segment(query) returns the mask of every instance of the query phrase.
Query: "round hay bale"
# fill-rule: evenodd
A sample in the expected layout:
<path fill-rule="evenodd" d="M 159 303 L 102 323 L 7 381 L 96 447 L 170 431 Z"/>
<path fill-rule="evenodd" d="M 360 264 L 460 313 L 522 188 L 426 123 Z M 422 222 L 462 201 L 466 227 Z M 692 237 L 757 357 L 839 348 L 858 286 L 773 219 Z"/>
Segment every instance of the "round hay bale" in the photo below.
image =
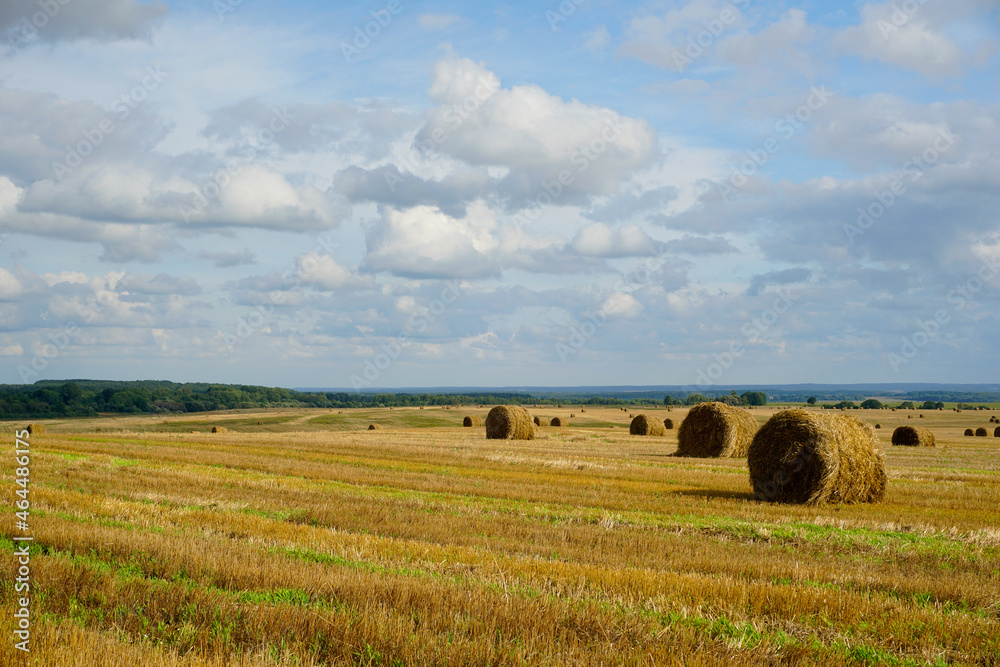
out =
<path fill-rule="evenodd" d="M 671 418 L 666 418 L 662 421 L 664 421 L 664 427 L 666 430 L 670 430 L 674 429 L 674 422 Z"/>
<path fill-rule="evenodd" d="M 46 430 L 44 425 L 35 423 L 29 423 L 26 428 L 27 432 L 32 435 L 37 434 L 45 434 Z"/>
<path fill-rule="evenodd" d="M 994 437 L 996 437 L 1000 438 L 1000 426 L 999 426 L 995 429 L 994 433 Z"/>
<path fill-rule="evenodd" d="M 920 419 L 921 418 L 924 418 L 924 416 L 922 413 L 918 415 Z"/>
<path fill-rule="evenodd" d="M 756 433 L 748 450 L 748 467 L 756 499 L 777 502 L 815 504 L 827 502 L 855 503 L 860 502 L 877 502 L 883 499 L 886 487 L 886 476 L 883 458 L 877 446 L 877 438 L 871 426 L 855 416 L 814 412 L 798 408 L 778 412 Z"/>
<path fill-rule="evenodd" d="M 587 411 L 583 408 L 580 409 L 581 413 L 584 412 L 585 412 Z"/>
<path fill-rule="evenodd" d="M 543 424 L 541 419 L 538 415 L 533 418 L 533 423 L 537 426 L 542 426 Z"/>
<path fill-rule="evenodd" d="M 218 426 L 213 426 L 211 430 L 211 433 L 215 433 L 224 434 L 228 432 L 228 430 L 226 427 Z"/>
<path fill-rule="evenodd" d="M 571 413 L 570 416 L 571 418 L 575 418 L 575 413 Z M 583 412 L 582 409 L 581 412 Z"/>
<path fill-rule="evenodd" d="M 908 419 L 912 419 L 912 415 L 908 415 L 907 417 Z"/>
<path fill-rule="evenodd" d="M 477 416 L 472 415 L 470 416 L 465 416 L 463 420 L 463 427 L 467 427 L 482 426 L 482 420 Z"/>
<path fill-rule="evenodd" d="M 550 426 L 555 427 L 560 427 L 564 426 L 564 424 L 562 420 L 558 417 L 555 417 L 550 420 Z"/>
<path fill-rule="evenodd" d="M 878 423 L 876 423 L 874 427 L 876 429 L 881 429 L 881 425 Z"/>
<path fill-rule="evenodd" d="M 891 441 L 893 445 L 934 447 L 936 444 L 934 435 L 930 430 L 922 427 L 900 426 L 895 429 L 892 435 Z"/>
<path fill-rule="evenodd" d="M 978 427 L 975 432 L 975 436 L 980 437 L 987 437 L 988 433 L 987 429 L 983 427 Z"/>
<path fill-rule="evenodd" d="M 974 435 L 974 430 L 970 428 L 966 428 L 964 432 L 964 436 L 970 436 L 970 437 Z"/>
<path fill-rule="evenodd" d="M 534 428 L 531 416 L 526 409 L 518 406 L 507 406 L 501 405 L 491 409 L 485 421 L 486 435 L 487 439 L 503 439 L 530 440 L 534 439 Z"/>
<path fill-rule="evenodd" d="M 718 402 L 701 403 L 692 408 L 678 429 L 678 456 L 707 457 L 745 457 L 751 441 L 758 428 L 758 423 L 746 410 Z"/>
<path fill-rule="evenodd" d="M 660 420 L 647 416 L 646 414 L 640 413 L 633 418 L 629 428 L 631 435 L 650 436 L 662 436 L 666 435 L 664 424 Z"/>
<path fill-rule="evenodd" d="M 369 430 L 382 430 L 383 426 L 379 424 L 369 424 L 368 429 Z"/>

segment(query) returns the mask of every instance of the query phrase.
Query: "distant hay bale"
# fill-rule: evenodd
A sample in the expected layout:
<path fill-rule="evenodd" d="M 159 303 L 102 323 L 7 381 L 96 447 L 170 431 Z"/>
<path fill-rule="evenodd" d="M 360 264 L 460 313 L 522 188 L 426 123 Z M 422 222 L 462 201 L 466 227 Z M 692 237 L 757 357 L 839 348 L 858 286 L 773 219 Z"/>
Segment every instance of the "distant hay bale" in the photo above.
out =
<path fill-rule="evenodd" d="M 575 418 L 575 413 L 571 413 L 570 416 L 571 418 Z M 583 410 L 580 411 L 583 412 Z"/>
<path fill-rule="evenodd" d="M 480 417 L 472 415 L 473 416 L 465 416 L 463 420 L 463 427 L 474 427 L 482 426 L 482 421 Z"/>
<path fill-rule="evenodd" d="M 758 423 L 746 410 L 718 402 L 701 403 L 692 408 L 678 429 L 678 456 L 705 457 L 744 457 L 751 441 L 758 428 Z"/>
<path fill-rule="evenodd" d="M 368 429 L 369 430 L 382 430 L 383 426 L 379 424 L 376 424 L 372 423 L 374 424 L 369 424 Z"/>
<path fill-rule="evenodd" d="M 534 440 L 534 429 L 532 417 L 525 408 L 517 406 L 510 406 L 500 405 L 491 409 L 485 421 L 487 439 Z"/>
<path fill-rule="evenodd" d="M 537 426 L 541 426 L 544 424 L 543 423 L 540 417 L 536 416 L 533 419 L 533 423 Z"/>
<path fill-rule="evenodd" d="M 633 418 L 629 428 L 631 435 L 650 436 L 662 436 L 666 435 L 664 424 L 660 420 L 650 417 L 643 413 L 640 413 Z"/>
<path fill-rule="evenodd" d="M 262 421 L 258 421 L 257 424 L 259 426 L 263 425 L 263 422 Z"/>
<path fill-rule="evenodd" d="M 912 419 L 912 415 L 907 415 L 908 420 L 909 419 Z"/>
<path fill-rule="evenodd" d="M 814 412 L 796 408 L 778 412 L 756 433 L 748 450 L 748 465 L 755 498 L 759 500 L 802 504 L 876 502 L 883 500 L 886 487 L 886 476 L 883 458 L 877 446 L 877 438 L 871 426 L 855 416 Z"/>
<path fill-rule="evenodd" d="M 215 433 L 224 434 L 228 432 L 228 430 L 226 427 L 218 426 L 213 426 L 211 430 L 211 433 Z"/>
<path fill-rule="evenodd" d="M 921 418 L 924 418 L 924 416 L 922 413 L 918 415 L 920 419 Z"/>
<path fill-rule="evenodd" d="M 980 437 L 987 437 L 988 433 L 987 429 L 983 427 L 978 427 L 975 432 L 975 436 Z"/>
<path fill-rule="evenodd" d="M 550 420 L 550 426 L 555 427 L 560 427 L 564 425 L 562 420 L 558 417 L 555 417 Z"/>
<path fill-rule="evenodd" d="M 900 426 L 894 430 L 891 440 L 893 445 L 934 447 L 936 444 L 934 435 L 930 430 L 922 427 Z"/>
<path fill-rule="evenodd" d="M 670 430 L 674 429 L 674 422 L 671 418 L 668 418 L 664 419 L 664 426 L 666 430 Z"/>
<path fill-rule="evenodd" d="M 26 428 L 27 432 L 32 435 L 37 434 L 45 434 L 46 430 L 44 425 L 35 423 L 29 423 Z"/>
<path fill-rule="evenodd" d="M 874 427 L 876 429 L 881 429 L 881 425 L 878 423 L 876 423 Z"/>
<path fill-rule="evenodd" d="M 994 433 L 994 437 L 996 437 L 1000 438 L 1000 426 L 999 426 L 995 429 Z"/>
<path fill-rule="evenodd" d="M 974 436 L 974 430 L 970 428 L 966 428 L 964 432 L 964 436 Z"/>
<path fill-rule="evenodd" d="M 586 409 L 582 408 L 580 409 L 581 413 L 584 412 L 586 412 Z"/>

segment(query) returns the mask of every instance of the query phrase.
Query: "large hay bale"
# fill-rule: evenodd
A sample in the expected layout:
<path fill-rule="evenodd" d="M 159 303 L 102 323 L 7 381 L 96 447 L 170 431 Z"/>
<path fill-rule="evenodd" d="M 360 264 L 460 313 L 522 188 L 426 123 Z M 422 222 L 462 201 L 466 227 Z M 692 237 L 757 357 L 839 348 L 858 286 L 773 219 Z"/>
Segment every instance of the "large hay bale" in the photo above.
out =
<path fill-rule="evenodd" d="M 678 429 L 678 456 L 707 457 L 744 457 L 751 441 L 758 428 L 758 423 L 746 410 L 719 402 L 701 403 L 692 408 Z"/>
<path fill-rule="evenodd" d="M 482 425 L 482 421 L 480 417 L 473 415 L 469 416 L 465 416 L 463 420 L 463 427 L 469 427 L 480 426 Z"/>
<path fill-rule="evenodd" d="M 539 416 L 535 416 L 533 419 L 533 423 L 537 426 L 541 426 L 544 424 Z"/>
<path fill-rule="evenodd" d="M 224 434 L 228 432 L 228 430 L 226 427 L 218 426 L 213 426 L 211 430 L 211 433 L 215 433 Z"/>
<path fill-rule="evenodd" d="M 666 435 L 664 424 L 660 420 L 650 417 L 643 413 L 640 413 L 633 418 L 630 427 L 630 435 L 653 436 L 662 436 Z"/>
<path fill-rule="evenodd" d="M 748 467 L 756 499 L 768 501 L 813 504 L 828 502 L 878 502 L 885 496 L 886 476 L 883 458 L 877 446 L 877 438 L 871 426 L 855 416 L 814 412 L 797 408 L 778 412 L 756 433 L 748 450 Z"/>
<path fill-rule="evenodd" d="M 562 420 L 558 417 L 555 417 L 550 420 L 550 426 L 555 427 L 560 427 L 564 426 L 564 424 Z"/>
<path fill-rule="evenodd" d="M 664 426 L 666 430 L 670 430 L 674 429 L 674 422 L 671 418 L 668 418 L 664 419 Z"/>
<path fill-rule="evenodd" d="M 936 444 L 934 435 L 930 430 L 922 427 L 904 426 L 900 426 L 894 430 L 891 440 L 893 445 L 934 447 Z"/>
<path fill-rule="evenodd" d="M 526 409 L 518 406 L 508 406 L 500 405 L 490 410 L 485 421 L 487 439 L 503 439 L 530 440 L 534 439 L 534 428 L 531 416 Z"/>
<path fill-rule="evenodd" d="M 983 427 L 978 427 L 975 432 L 975 436 L 982 437 L 987 437 L 988 433 L 987 429 Z"/>
<path fill-rule="evenodd" d="M 368 429 L 369 430 L 382 430 L 383 426 L 379 424 L 376 424 L 372 423 L 374 424 L 369 424 Z"/>
<path fill-rule="evenodd" d="M 45 434 L 46 430 L 44 425 L 35 423 L 29 423 L 26 428 L 27 432 L 32 435 L 37 434 Z"/>
<path fill-rule="evenodd" d="M 964 436 L 970 436 L 970 437 L 974 435 L 974 430 L 970 428 L 966 428 L 964 432 Z"/>

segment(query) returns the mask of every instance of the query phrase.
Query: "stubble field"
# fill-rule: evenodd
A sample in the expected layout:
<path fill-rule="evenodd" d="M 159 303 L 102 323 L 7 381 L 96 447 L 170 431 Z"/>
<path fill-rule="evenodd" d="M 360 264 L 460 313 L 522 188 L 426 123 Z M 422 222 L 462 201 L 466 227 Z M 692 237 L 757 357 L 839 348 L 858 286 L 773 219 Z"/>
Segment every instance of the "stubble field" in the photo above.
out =
<path fill-rule="evenodd" d="M 461 417 L 488 409 L 281 410 L 173 417 L 108 418 L 46 423 L 48 433 L 31 437 L 32 630 L 30 655 L 15 650 L 13 577 L 3 576 L 0 663 L 59 665 L 240 665 L 911 664 L 1000 665 L 1000 445 L 988 412 L 854 411 L 879 429 L 889 475 L 887 498 L 878 505 L 789 506 L 753 501 L 745 460 L 674 458 L 677 430 L 652 439 L 628 435 L 628 413 L 615 408 L 528 408 L 534 416 L 568 418 L 569 427 L 542 427 L 535 441 L 487 441 L 482 427 L 461 428 Z M 14 429 L 24 424 L 3 423 L 3 550 L 14 549 Z M 904 424 L 927 426 L 938 436 L 937 448 L 890 447 L 893 427 Z M 680 424 L 686 409 L 642 411 Z M 963 437 L 964 428 L 989 427 L 990 437 Z M 770 407 L 752 410 L 761 423 L 776 410 Z M 227 426 L 227 434 L 209 434 L 212 425 Z"/>

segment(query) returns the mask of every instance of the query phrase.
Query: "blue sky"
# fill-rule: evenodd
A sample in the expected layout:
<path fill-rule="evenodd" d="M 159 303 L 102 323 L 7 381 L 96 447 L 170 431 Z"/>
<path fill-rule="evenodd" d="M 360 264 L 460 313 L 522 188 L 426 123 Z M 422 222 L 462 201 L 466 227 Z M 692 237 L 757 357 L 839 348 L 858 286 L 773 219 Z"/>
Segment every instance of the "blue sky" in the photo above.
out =
<path fill-rule="evenodd" d="M 0 382 L 21 383 L 46 378 L 160 379 L 355 388 L 445 385 L 760 384 L 795 382 L 991 382 L 1000 366 L 1000 56 L 997 0 L 866 3 L 717 1 L 625 3 L 289 2 L 234 0 L 142 3 L 131 0 L 13 1 L 0 6 Z"/>

